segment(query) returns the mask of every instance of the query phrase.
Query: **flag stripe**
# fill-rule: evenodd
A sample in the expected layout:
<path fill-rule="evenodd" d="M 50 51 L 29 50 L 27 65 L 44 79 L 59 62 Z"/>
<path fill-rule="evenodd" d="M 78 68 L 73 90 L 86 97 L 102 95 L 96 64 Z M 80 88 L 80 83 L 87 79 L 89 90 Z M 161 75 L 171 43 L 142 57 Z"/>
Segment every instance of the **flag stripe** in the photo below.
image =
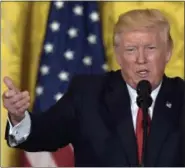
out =
<path fill-rule="evenodd" d="M 29 164 L 33 167 L 55 167 L 58 165 L 55 163 L 55 159 L 53 159 L 52 154 L 48 152 L 35 152 L 37 153 L 26 152 L 26 157 L 29 162 Z"/>

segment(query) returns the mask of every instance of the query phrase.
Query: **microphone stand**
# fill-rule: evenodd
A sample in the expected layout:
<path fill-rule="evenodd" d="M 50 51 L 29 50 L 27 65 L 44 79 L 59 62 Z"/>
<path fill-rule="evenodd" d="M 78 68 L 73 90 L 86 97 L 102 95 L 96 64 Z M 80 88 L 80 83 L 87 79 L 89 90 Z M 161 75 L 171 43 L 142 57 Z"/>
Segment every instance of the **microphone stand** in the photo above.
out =
<path fill-rule="evenodd" d="M 144 167 L 146 163 L 147 149 L 147 142 L 148 126 L 148 109 L 152 104 L 152 99 L 150 95 L 151 91 L 152 91 L 152 87 L 149 81 L 145 80 L 143 80 L 139 82 L 137 86 L 137 92 L 138 96 L 136 102 L 137 100 L 137 105 L 142 109 L 143 115 L 143 137 L 142 154 L 142 161 L 141 165 L 138 166 L 143 167 Z"/>
<path fill-rule="evenodd" d="M 141 167 L 144 167 L 145 165 L 146 156 L 147 150 L 147 142 L 148 126 L 148 109 L 146 101 L 145 103 L 144 101 L 141 105 L 142 110 L 143 114 L 143 141 L 142 156 L 142 160 Z"/>

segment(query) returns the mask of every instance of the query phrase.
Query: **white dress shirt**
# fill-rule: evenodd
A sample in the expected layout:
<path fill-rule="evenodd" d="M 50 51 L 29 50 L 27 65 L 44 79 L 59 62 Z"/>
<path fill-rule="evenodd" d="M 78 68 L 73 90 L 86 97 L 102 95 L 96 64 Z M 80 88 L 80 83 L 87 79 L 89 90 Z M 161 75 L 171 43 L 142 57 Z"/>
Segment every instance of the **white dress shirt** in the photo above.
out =
<path fill-rule="evenodd" d="M 137 93 L 136 90 L 135 90 L 127 84 L 128 91 L 130 96 L 131 102 L 130 100 L 131 104 L 131 110 L 133 122 L 134 130 L 136 129 L 136 122 L 138 110 L 137 102 L 136 101 L 137 97 Z M 150 106 L 148 110 L 149 110 L 148 112 L 151 119 L 152 119 L 153 115 L 153 111 L 156 99 L 157 96 L 161 86 L 161 83 L 156 89 L 152 91 L 151 96 L 153 101 L 151 106 Z"/>
<path fill-rule="evenodd" d="M 29 135 L 30 133 L 31 125 L 31 121 L 30 117 L 28 113 L 28 111 L 26 111 L 25 114 L 25 118 L 18 124 L 13 127 L 9 119 L 8 119 L 10 127 L 9 132 L 9 143 L 11 147 L 16 146 L 21 143 L 25 141 Z M 128 85 L 127 86 L 131 101 L 131 109 L 133 122 L 134 130 L 136 129 L 136 120 L 137 116 L 138 108 L 136 101 L 137 95 L 136 90 L 135 90 Z M 156 89 L 152 91 L 151 96 L 153 101 L 152 104 L 149 109 L 149 114 L 151 119 L 152 119 L 154 106 L 155 105 L 155 101 L 161 86 L 161 83 Z"/>

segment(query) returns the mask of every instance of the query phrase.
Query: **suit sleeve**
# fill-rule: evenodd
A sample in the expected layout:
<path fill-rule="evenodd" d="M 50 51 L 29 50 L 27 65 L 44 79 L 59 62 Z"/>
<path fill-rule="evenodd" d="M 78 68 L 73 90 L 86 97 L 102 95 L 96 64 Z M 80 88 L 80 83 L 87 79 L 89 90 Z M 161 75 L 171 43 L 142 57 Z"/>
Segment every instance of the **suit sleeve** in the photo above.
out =
<path fill-rule="evenodd" d="M 9 145 L 12 147 L 14 147 L 20 144 L 26 140 L 30 133 L 31 124 L 30 115 L 29 117 L 29 112 L 27 111 L 26 110 L 25 115 L 24 119 L 21 122 L 14 126 L 12 124 L 10 118 L 8 118 L 8 123 L 7 123 L 9 126 L 9 131 L 7 140 Z"/>
<path fill-rule="evenodd" d="M 47 111 L 43 112 L 33 113 L 28 113 L 31 121 L 31 125 L 30 132 L 27 138 L 23 142 L 16 146 L 14 147 L 17 148 L 22 149 L 30 152 L 47 151 L 56 151 L 57 149 L 65 146 L 72 142 L 75 125 L 76 121 L 75 120 L 75 108 L 74 97 L 80 97 L 79 95 L 75 94 L 75 86 L 74 82 L 72 82 L 67 92 L 57 103 L 50 107 Z M 5 139 L 6 139 L 9 146 L 11 146 L 9 142 L 9 138 L 10 126 L 7 122 L 7 125 L 5 135 Z"/>

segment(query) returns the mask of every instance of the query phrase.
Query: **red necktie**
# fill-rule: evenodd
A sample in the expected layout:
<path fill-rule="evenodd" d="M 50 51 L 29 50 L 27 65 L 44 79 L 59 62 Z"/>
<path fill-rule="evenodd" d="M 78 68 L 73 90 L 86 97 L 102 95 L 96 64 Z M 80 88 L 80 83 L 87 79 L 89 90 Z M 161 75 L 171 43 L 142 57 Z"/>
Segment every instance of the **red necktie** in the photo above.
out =
<path fill-rule="evenodd" d="M 139 108 L 138 110 L 136 124 L 136 134 L 138 149 L 138 158 L 140 165 L 142 161 L 142 155 L 143 139 L 143 114 L 142 109 Z M 149 130 L 150 122 L 150 118 L 148 114 L 148 132 Z"/>

